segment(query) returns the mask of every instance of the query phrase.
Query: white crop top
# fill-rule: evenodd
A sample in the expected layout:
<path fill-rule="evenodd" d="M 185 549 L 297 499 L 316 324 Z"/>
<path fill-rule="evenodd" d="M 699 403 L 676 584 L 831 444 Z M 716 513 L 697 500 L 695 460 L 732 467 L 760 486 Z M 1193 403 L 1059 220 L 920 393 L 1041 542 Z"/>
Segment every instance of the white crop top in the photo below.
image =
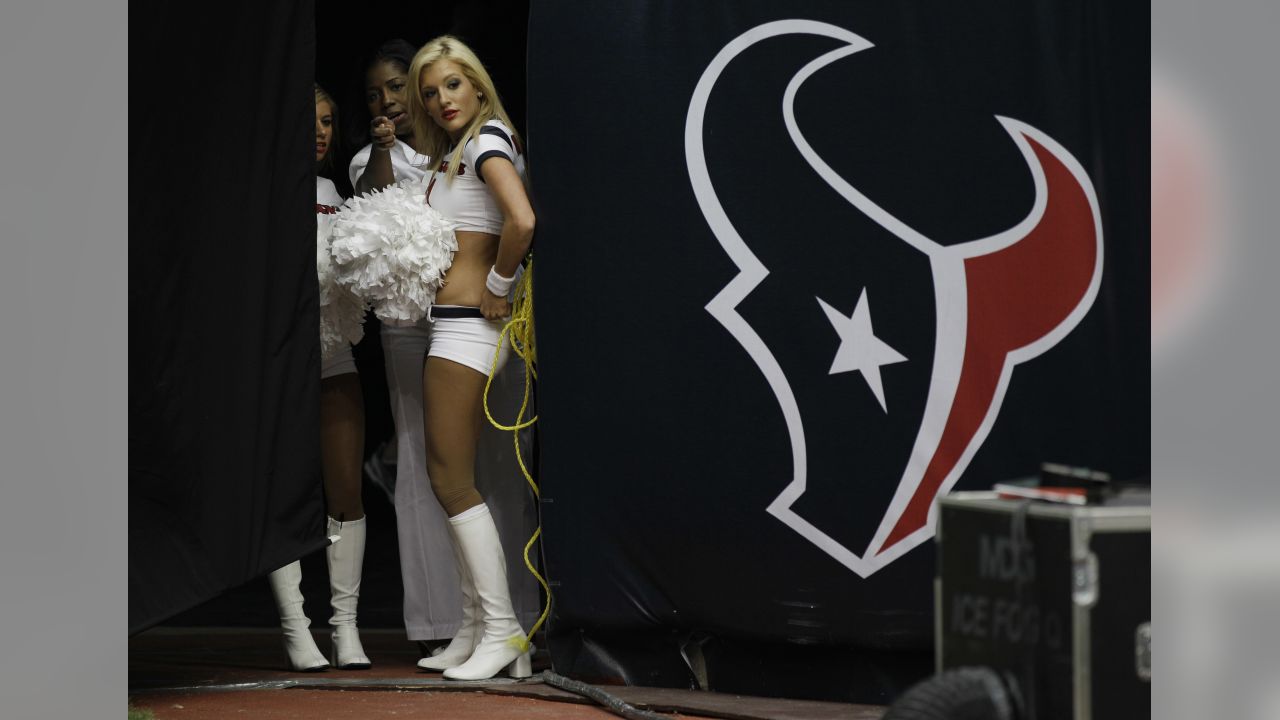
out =
<path fill-rule="evenodd" d="M 390 150 L 390 156 L 393 174 L 395 181 L 399 182 L 407 179 L 416 181 L 425 177 L 430 161 L 428 157 L 418 153 L 409 145 L 403 141 L 397 139 L 396 145 Z M 363 174 L 369 162 L 372 150 L 372 145 L 368 144 L 358 151 L 351 161 L 349 167 L 349 176 L 353 188 L 357 187 L 359 179 Z"/>
<path fill-rule="evenodd" d="M 516 149 L 512 131 L 498 119 L 491 119 L 482 126 L 476 138 L 467 142 L 463 149 L 461 166 L 451 183 L 446 178 L 448 158 L 452 156 L 451 150 L 440 169 L 429 181 L 428 204 L 456 223 L 458 230 L 483 232 L 497 235 L 501 233 L 504 217 L 497 201 L 482 177 L 483 164 L 490 158 L 501 157 L 511 161 L 523 182 L 526 176 L 523 155 Z"/>

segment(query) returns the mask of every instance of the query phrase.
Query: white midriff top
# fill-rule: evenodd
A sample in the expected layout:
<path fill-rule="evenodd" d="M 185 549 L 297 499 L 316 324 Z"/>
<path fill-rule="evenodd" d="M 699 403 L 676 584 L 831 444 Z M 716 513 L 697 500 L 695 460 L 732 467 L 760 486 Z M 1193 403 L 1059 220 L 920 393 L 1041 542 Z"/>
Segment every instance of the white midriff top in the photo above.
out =
<path fill-rule="evenodd" d="M 525 175 L 524 155 L 516 148 L 511 129 L 497 119 L 491 119 L 482 126 L 477 137 L 468 141 L 463 149 L 461 165 L 452 181 L 447 180 L 448 163 L 453 153 L 452 148 L 441 167 L 430 180 L 427 201 L 429 205 L 457 224 L 457 230 L 482 232 L 497 235 L 501 234 L 504 218 L 497 200 L 484 181 L 483 168 L 485 162 L 498 156 L 512 162 L 523 182 Z"/>

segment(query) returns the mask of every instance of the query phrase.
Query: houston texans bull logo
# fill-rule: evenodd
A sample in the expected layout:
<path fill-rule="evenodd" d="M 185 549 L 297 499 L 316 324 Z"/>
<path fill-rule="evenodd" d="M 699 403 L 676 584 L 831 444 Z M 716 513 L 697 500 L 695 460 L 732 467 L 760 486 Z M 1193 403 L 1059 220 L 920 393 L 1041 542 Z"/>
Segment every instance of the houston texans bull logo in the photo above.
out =
<path fill-rule="evenodd" d="M 1072 330 L 1091 307 L 1098 290 L 1102 268 L 1102 231 L 1097 199 L 1092 184 L 1078 161 L 1048 135 L 1018 120 L 995 116 L 1020 151 L 1034 184 L 1034 201 L 1025 219 L 1009 229 L 989 237 L 948 245 L 931 240 L 860 192 L 817 154 L 795 120 L 795 98 L 800 86 L 823 67 L 872 47 L 872 43 L 842 28 L 816 21 L 784 20 L 758 26 L 727 43 L 704 71 L 690 100 L 685 129 L 685 156 L 695 196 L 709 227 L 740 272 L 705 307 L 743 347 L 762 372 L 780 406 L 789 435 L 793 471 L 791 480 L 766 510 L 861 577 L 869 576 L 933 535 L 935 498 L 953 488 L 994 425 L 1015 367 L 1049 350 Z M 935 332 L 929 388 L 909 455 L 869 545 L 857 552 L 800 515 L 795 506 L 806 490 L 809 462 L 804 424 L 792 383 L 760 333 L 740 314 L 739 306 L 770 272 L 747 245 L 716 194 L 706 158 L 704 124 L 708 102 L 722 73 L 742 52 L 765 39 L 794 34 L 827 37 L 843 43 L 795 72 L 782 96 L 783 123 L 796 152 L 831 190 L 898 240 L 927 257 L 934 291 Z M 881 380 L 881 367 L 928 358 L 908 358 L 876 335 L 871 322 L 869 299 L 864 287 L 851 317 L 819 297 L 813 307 L 831 321 L 841 341 L 829 373 L 860 372 L 885 414 L 889 410 Z"/>

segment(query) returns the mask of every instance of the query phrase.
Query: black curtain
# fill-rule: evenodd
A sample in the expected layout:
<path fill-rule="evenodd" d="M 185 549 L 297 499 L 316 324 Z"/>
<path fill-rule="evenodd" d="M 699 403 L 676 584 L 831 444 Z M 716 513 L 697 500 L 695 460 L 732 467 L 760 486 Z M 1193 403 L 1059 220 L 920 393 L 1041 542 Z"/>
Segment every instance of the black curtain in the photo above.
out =
<path fill-rule="evenodd" d="M 208 5 L 136 2 L 130 8 L 129 216 L 130 220 L 129 293 L 129 630 L 135 633 L 323 545 L 323 503 L 318 464 L 319 343 L 314 231 L 313 92 L 315 46 L 312 2 L 284 3 L 225 2 Z"/>
<path fill-rule="evenodd" d="M 530 10 L 528 139 L 538 226 L 536 252 L 542 502 L 547 566 L 556 602 L 548 628 L 556 670 L 606 681 L 859 701 L 884 701 L 931 669 L 934 547 L 927 515 L 933 492 L 898 497 L 922 457 L 936 491 L 975 489 L 1034 473 L 1045 460 L 1094 467 L 1124 481 L 1149 475 L 1149 41 L 1147 4 L 1086 0 L 992 2 L 675 1 L 535 2 Z M 803 155 L 783 108 L 788 103 L 810 151 L 879 210 L 857 204 Z M 733 253 L 696 188 L 712 188 L 742 244 Z M 703 99 L 705 114 L 689 135 L 693 98 L 717 55 L 731 56 Z M 955 254 L 1007 231 L 1023 240 L 960 262 Z M 1041 167 L 1048 203 L 1033 228 L 1021 225 L 1036 209 L 1036 166 Z M 698 138 L 710 184 L 694 183 L 689 138 Z M 784 19 L 823 24 L 779 26 L 731 47 L 744 33 Z M 866 42 L 857 52 L 809 66 L 850 44 L 849 32 Z M 1060 334 L 1048 331 L 1072 306 L 1083 308 Z M 1099 248 L 1085 185 L 1091 185 L 1102 241 Z M 767 271 L 744 283 L 751 258 Z M 1005 354 L 1035 341 L 1037 352 Z M 929 428 L 945 433 L 932 451 Z"/>

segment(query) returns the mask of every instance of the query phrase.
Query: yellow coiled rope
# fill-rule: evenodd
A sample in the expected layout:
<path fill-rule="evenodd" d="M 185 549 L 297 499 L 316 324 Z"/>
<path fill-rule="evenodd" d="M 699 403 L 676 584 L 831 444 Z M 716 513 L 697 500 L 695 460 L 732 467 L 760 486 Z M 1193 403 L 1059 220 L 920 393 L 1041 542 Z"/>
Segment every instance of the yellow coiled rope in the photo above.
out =
<path fill-rule="evenodd" d="M 527 467 L 521 453 L 519 431 L 533 425 L 537 419 L 536 415 L 525 421 L 524 416 L 529 409 L 533 381 L 536 377 L 536 350 L 533 319 L 532 279 L 533 263 L 531 258 L 520 280 L 517 284 L 513 298 L 511 316 L 501 333 L 484 391 L 483 401 L 484 411 L 489 422 L 497 429 L 512 432 L 516 458 L 522 473 L 532 489 L 536 498 L 540 500 L 540 490 Z M 514 424 L 504 425 L 494 418 L 489 408 L 489 393 L 496 371 L 497 362 L 504 344 L 509 339 L 513 352 L 522 359 L 525 365 L 525 375 L 523 400 Z M 539 618 L 527 635 L 523 649 L 527 649 L 528 642 L 543 624 L 549 615 L 551 597 L 548 583 L 536 569 L 530 559 L 530 551 L 541 535 L 540 520 L 538 527 L 525 546 L 523 555 L 526 566 L 542 586 L 546 593 L 547 601 Z"/>

